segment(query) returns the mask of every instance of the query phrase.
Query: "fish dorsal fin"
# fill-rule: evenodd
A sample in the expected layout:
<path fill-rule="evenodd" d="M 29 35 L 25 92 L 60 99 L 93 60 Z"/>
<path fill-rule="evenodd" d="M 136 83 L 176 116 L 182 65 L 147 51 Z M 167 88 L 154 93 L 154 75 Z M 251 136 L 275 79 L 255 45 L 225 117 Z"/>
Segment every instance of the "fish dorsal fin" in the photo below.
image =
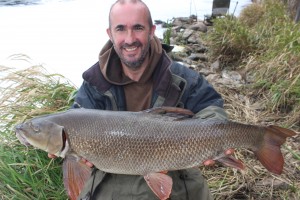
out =
<path fill-rule="evenodd" d="M 163 173 L 150 173 L 146 175 L 145 174 L 144 178 L 148 185 L 151 189 L 157 196 L 160 200 L 164 200 L 168 199 L 171 193 L 172 187 L 173 182 L 171 177 Z"/>
<path fill-rule="evenodd" d="M 195 114 L 191 111 L 190 110 L 176 107 L 166 107 L 162 106 L 164 107 L 157 107 L 146 110 L 144 111 L 151 114 L 156 114 L 165 115 L 170 117 L 179 118 L 189 118 L 194 117 Z"/>
<path fill-rule="evenodd" d="M 90 176 L 92 169 L 86 165 L 82 162 L 80 161 L 76 161 L 78 160 L 75 156 L 69 155 L 64 159 L 63 166 L 63 175 L 64 185 L 67 192 L 71 200 L 76 200 L 82 190 L 85 183 L 88 179 Z"/>

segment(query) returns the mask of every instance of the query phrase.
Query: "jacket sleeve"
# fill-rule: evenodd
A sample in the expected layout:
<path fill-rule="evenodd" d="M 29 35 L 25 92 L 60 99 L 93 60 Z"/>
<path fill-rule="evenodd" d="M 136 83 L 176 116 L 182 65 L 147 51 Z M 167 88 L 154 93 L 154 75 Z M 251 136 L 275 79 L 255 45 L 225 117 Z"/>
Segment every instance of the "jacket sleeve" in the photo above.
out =
<path fill-rule="evenodd" d="M 207 107 L 195 114 L 196 115 L 198 119 L 205 120 L 210 119 L 223 120 L 227 120 L 228 118 L 227 114 L 223 108 L 215 106 L 209 106 Z"/>
<path fill-rule="evenodd" d="M 77 92 L 74 103 L 72 106 L 72 108 L 78 108 L 97 109 L 105 109 L 104 106 L 104 104 L 101 98 L 98 97 L 98 92 L 96 92 L 96 89 L 91 86 L 90 85 L 90 84 L 85 81 L 83 83 Z"/>
<path fill-rule="evenodd" d="M 224 102 L 220 94 L 216 92 L 214 88 L 200 75 L 199 75 L 197 83 L 188 90 L 189 94 L 189 96 L 186 103 L 188 108 L 193 111 L 200 120 L 213 119 L 222 120 L 226 120 L 227 118 L 227 114 L 225 110 L 223 108 L 223 104 Z"/>
<path fill-rule="evenodd" d="M 176 74 L 184 79 L 186 83 L 185 84 L 184 92 L 182 96 L 181 101 L 186 109 L 188 109 L 196 113 L 210 106 L 219 107 L 219 108 L 223 108 L 223 104 L 224 102 L 221 96 L 213 87 L 202 75 L 197 72 L 186 67 L 178 63 L 174 63 L 173 66 L 172 71 Z"/>

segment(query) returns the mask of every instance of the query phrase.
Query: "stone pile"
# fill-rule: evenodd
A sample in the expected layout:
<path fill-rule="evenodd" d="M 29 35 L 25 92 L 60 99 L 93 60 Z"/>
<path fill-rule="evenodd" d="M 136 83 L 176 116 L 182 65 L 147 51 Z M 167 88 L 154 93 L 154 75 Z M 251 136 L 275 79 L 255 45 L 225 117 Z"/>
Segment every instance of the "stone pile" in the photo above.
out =
<path fill-rule="evenodd" d="M 225 85 L 232 87 L 239 87 L 245 83 L 244 78 L 240 72 L 236 71 L 229 71 L 225 69 L 221 69 L 219 59 L 212 61 L 208 56 L 208 49 L 209 47 L 205 45 L 200 36 L 207 33 L 209 27 L 202 21 L 197 20 L 197 17 L 193 16 L 189 17 L 181 17 L 175 18 L 170 22 L 166 23 L 162 21 L 157 20 L 155 23 L 162 26 L 165 30 L 164 31 L 164 37 L 167 37 L 166 34 L 169 34 L 170 40 L 170 45 L 175 46 L 170 54 L 171 58 L 175 61 L 180 62 L 186 66 L 195 70 L 202 74 L 208 81 L 214 84 L 218 84 Z"/>

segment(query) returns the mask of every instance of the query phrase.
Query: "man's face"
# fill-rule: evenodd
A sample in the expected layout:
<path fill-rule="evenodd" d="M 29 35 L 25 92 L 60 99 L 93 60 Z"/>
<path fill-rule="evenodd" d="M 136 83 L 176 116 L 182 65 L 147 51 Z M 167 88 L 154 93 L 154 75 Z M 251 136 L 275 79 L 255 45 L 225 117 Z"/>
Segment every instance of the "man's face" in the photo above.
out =
<path fill-rule="evenodd" d="M 141 4 L 116 4 L 111 11 L 110 20 L 110 27 L 107 32 L 112 42 L 113 42 L 116 53 L 118 54 L 123 64 L 132 69 L 137 69 L 141 66 L 144 61 L 150 46 L 150 42 L 153 37 L 156 26 L 149 27 L 148 18 L 149 17 L 146 8 Z"/>

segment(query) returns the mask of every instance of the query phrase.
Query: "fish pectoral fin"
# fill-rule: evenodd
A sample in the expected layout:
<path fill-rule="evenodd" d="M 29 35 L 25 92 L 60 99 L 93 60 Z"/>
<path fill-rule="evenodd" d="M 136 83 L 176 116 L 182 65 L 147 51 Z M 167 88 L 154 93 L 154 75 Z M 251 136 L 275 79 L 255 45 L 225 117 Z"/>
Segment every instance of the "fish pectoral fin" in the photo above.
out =
<path fill-rule="evenodd" d="M 145 174 L 144 178 L 150 188 L 157 196 L 160 200 L 164 200 L 168 199 L 171 193 L 172 187 L 173 182 L 171 177 L 163 173 L 150 173 L 146 175 Z"/>
<path fill-rule="evenodd" d="M 78 158 L 69 155 L 64 159 L 63 166 L 63 179 L 65 188 L 71 200 L 76 200 L 84 186 L 84 185 L 90 176 L 91 174 L 92 169 L 79 160 L 78 162 Z"/>
<path fill-rule="evenodd" d="M 242 161 L 237 159 L 234 157 L 230 155 L 226 155 L 228 156 L 220 157 L 217 159 L 215 160 L 221 163 L 226 166 L 234 168 L 241 170 L 245 169 L 245 167 Z"/>

